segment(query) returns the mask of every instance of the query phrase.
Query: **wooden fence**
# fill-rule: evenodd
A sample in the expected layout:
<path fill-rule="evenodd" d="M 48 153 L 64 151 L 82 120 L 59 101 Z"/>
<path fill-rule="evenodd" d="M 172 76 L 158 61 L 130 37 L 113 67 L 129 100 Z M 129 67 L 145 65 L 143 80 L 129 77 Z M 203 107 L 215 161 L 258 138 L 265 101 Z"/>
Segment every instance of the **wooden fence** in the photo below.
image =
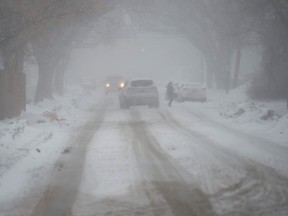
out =
<path fill-rule="evenodd" d="M 11 73 L 1 70 L 0 71 L 0 119 L 16 117 L 16 116 L 20 115 L 22 110 L 25 110 L 26 106 L 26 77 L 24 73 Z"/>

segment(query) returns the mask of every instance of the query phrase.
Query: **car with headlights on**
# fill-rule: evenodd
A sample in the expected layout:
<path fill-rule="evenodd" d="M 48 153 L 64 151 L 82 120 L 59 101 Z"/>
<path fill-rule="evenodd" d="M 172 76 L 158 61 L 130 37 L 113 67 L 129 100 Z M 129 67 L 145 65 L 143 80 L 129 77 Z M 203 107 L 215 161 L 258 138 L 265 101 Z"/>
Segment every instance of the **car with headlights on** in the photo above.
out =
<path fill-rule="evenodd" d="M 122 76 L 111 76 L 107 77 L 107 78 L 105 82 L 105 94 L 112 93 L 118 93 L 120 89 L 124 87 L 124 80 Z"/>
<path fill-rule="evenodd" d="M 120 108 L 123 109 L 127 109 L 131 106 L 136 106 L 147 105 L 150 107 L 159 107 L 159 95 L 158 90 L 153 80 L 151 79 L 128 79 L 130 80 L 126 80 L 123 88 L 120 92 L 119 97 Z"/>
<path fill-rule="evenodd" d="M 206 102 L 207 98 L 207 89 L 203 84 L 195 82 L 189 82 L 185 83 L 182 83 L 177 92 L 176 100 L 180 102 L 189 101 L 195 101 Z"/>

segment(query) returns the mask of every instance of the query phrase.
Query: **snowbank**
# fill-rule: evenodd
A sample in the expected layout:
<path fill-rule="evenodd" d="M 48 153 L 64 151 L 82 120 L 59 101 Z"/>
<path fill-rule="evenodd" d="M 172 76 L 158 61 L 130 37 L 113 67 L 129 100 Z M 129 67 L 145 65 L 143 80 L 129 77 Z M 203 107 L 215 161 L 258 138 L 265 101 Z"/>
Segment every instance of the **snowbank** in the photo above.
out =
<path fill-rule="evenodd" d="M 256 133 L 260 136 L 265 136 L 274 140 L 276 140 L 282 143 L 288 144 L 288 112 L 287 107 L 286 100 L 268 101 L 256 101 L 251 99 L 246 95 L 246 91 L 249 85 L 247 84 L 240 87 L 230 91 L 228 94 L 222 91 L 214 90 L 209 90 L 209 99 L 207 105 L 214 107 L 216 112 L 228 122 L 235 125 L 235 127 L 245 129 L 252 133 Z"/>
<path fill-rule="evenodd" d="M 66 136 L 78 127 L 89 118 L 89 110 L 94 103 L 95 105 L 95 100 L 93 100 L 96 96 L 92 94 L 87 96 L 83 97 L 84 92 L 75 87 L 70 89 L 69 94 L 64 97 L 57 97 L 53 100 L 46 100 L 36 105 L 28 104 L 25 111 L 18 117 L 10 119 L 7 119 L 0 121 L 0 178 L 8 170 L 24 157 L 27 156 L 33 152 L 42 153 L 40 146 L 44 143 L 49 146 L 49 143 L 56 142 L 61 142 L 61 140 L 55 140 L 57 136 L 65 138 L 60 135 L 66 135 Z"/>

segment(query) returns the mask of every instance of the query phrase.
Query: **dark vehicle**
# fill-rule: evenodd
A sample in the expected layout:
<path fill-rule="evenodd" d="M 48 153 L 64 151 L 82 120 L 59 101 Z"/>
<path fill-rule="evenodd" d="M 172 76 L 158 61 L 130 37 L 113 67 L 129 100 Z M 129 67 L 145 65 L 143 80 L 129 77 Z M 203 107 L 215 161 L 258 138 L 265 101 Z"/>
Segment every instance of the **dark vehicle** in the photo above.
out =
<path fill-rule="evenodd" d="M 124 81 L 123 77 L 119 76 L 111 76 L 107 78 L 105 82 L 105 94 L 111 93 L 115 93 L 119 92 L 120 89 L 124 87 Z"/>
<path fill-rule="evenodd" d="M 121 91 L 119 95 L 120 108 L 123 109 L 127 109 L 131 106 L 136 106 L 147 105 L 150 107 L 159 107 L 159 97 L 158 90 L 153 81 L 154 80 L 148 79 L 133 79 L 131 80 L 127 80 L 125 83 L 124 87 Z"/>

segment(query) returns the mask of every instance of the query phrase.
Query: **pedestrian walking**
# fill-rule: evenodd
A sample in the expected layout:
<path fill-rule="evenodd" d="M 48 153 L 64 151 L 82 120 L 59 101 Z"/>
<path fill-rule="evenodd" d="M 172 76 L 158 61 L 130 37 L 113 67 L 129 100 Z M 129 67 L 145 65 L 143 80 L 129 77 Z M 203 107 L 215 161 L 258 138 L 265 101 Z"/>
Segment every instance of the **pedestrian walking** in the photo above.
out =
<path fill-rule="evenodd" d="M 170 81 L 167 86 L 166 94 L 167 94 L 169 102 L 168 101 L 168 106 L 171 107 L 172 105 L 172 103 L 174 99 L 174 90 L 173 83 Z"/>

